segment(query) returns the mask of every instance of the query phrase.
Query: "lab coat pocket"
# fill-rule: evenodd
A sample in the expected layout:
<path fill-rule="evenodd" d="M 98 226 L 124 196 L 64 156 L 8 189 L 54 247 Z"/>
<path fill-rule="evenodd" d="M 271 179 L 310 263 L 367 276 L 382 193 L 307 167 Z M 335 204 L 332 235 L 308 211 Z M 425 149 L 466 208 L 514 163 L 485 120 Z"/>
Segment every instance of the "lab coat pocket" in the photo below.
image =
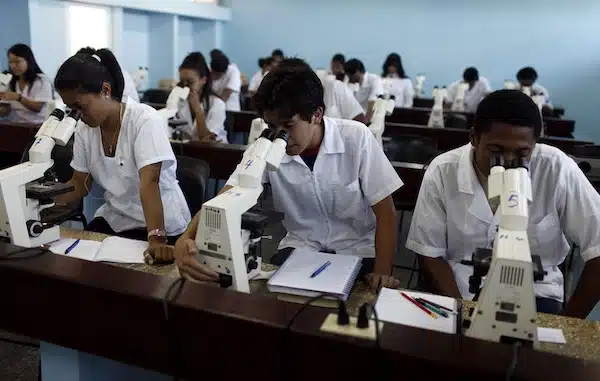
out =
<path fill-rule="evenodd" d="M 528 230 L 531 252 L 532 255 L 537 255 L 541 256 L 542 260 L 547 259 L 546 260 L 558 254 L 559 246 L 557 243 L 560 236 L 560 232 L 558 220 L 554 215 L 547 215 L 538 222 L 530 224 Z"/>
<path fill-rule="evenodd" d="M 367 209 L 365 201 L 360 186 L 359 179 L 356 180 L 346 185 L 338 185 L 333 188 L 333 202 L 334 206 L 333 210 L 337 218 L 346 222 L 352 226 L 355 230 L 361 234 L 363 234 L 367 231 L 371 221 L 370 215 L 371 211 Z"/>

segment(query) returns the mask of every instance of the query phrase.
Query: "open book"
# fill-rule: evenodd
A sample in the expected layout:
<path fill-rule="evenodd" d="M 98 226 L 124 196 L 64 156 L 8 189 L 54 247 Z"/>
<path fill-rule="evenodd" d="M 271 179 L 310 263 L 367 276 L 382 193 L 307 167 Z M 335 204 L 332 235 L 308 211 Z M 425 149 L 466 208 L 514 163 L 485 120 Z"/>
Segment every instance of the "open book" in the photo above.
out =
<path fill-rule="evenodd" d="M 76 239 L 62 239 L 54 243 L 50 246 L 50 250 L 54 253 L 91 261 L 100 262 L 129 263 L 140 264 L 144 263 L 144 258 L 143 253 L 148 247 L 148 242 L 129 239 L 113 236 L 105 239 L 101 242 L 88 240 L 79 240 L 78 244 L 71 249 L 67 254 L 66 250 L 75 243 Z"/>

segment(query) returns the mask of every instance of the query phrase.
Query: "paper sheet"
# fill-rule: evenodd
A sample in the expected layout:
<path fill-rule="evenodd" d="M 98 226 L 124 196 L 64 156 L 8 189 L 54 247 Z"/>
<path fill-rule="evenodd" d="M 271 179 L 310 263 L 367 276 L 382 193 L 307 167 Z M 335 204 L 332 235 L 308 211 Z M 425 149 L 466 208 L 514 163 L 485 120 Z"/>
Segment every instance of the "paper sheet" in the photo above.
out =
<path fill-rule="evenodd" d="M 140 264 L 144 264 L 144 258 L 143 253 L 148 247 L 148 242 L 122 238 L 113 236 L 104 239 L 100 248 L 96 254 L 95 261 L 101 261 L 117 263 Z"/>
<path fill-rule="evenodd" d="M 537 331 L 538 337 L 538 341 L 543 342 L 548 342 L 561 344 L 565 344 L 566 342 L 563 331 L 560 329 L 548 328 L 538 327 Z"/>
<path fill-rule="evenodd" d="M 65 252 L 77 239 L 62 239 L 50 245 L 50 251 L 56 254 L 65 255 L 71 257 L 90 261 L 94 261 L 94 259 L 102 243 L 97 241 L 84 240 L 80 240 L 78 244 L 66 255 Z"/>

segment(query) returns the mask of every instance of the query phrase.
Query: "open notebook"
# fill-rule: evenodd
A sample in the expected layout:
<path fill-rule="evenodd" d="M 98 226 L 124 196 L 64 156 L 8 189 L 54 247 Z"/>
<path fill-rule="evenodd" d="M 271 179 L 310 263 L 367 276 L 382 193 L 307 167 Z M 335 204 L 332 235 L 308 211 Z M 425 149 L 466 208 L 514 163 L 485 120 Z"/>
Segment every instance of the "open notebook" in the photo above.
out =
<path fill-rule="evenodd" d="M 270 279 L 267 284 L 270 292 L 312 297 L 322 293 L 333 294 L 345 300 L 348 298 L 361 266 L 362 258 L 353 256 L 323 253 L 302 249 L 296 249 Z M 332 263 L 315 277 L 310 277 L 318 268 L 328 261 Z"/>
<path fill-rule="evenodd" d="M 457 332 L 460 322 L 459 302 L 455 299 L 448 297 L 438 295 L 386 288 L 381 288 L 375 307 L 379 319 L 382 321 L 453 334 Z M 450 314 L 447 318 L 440 316 L 434 319 L 420 309 L 408 300 L 402 296 L 401 291 L 414 298 L 423 298 L 437 304 L 448 308 L 456 312 L 456 314 Z"/>
<path fill-rule="evenodd" d="M 98 262 L 130 263 L 139 264 L 144 263 L 144 258 L 143 253 L 148 247 L 148 242 L 116 237 L 112 236 L 105 239 L 101 242 L 88 240 L 80 240 L 78 244 L 67 254 L 65 254 L 66 250 L 77 240 L 73 239 L 62 239 L 52 244 L 49 248 L 53 253 L 86 260 Z"/>

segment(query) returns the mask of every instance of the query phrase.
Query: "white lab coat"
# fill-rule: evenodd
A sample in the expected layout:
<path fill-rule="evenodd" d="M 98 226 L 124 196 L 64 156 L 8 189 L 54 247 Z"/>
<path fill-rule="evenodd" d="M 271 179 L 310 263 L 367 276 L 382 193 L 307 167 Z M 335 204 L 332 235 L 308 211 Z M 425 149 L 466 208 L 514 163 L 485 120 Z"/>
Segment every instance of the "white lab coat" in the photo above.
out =
<path fill-rule="evenodd" d="M 164 216 L 165 229 L 169 236 L 179 235 L 185 230 L 191 219 L 189 208 L 176 178 L 177 162 L 166 133 L 165 122 L 152 107 L 128 100 L 117 142 L 115 157 L 104 156 L 100 127 L 92 128 L 80 121 L 76 130 L 71 167 L 77 171 L 91 174 L 93 180 L 105 190 L 104 196 L 105 202 L 96 212 L 94 217 L 103 217 L 116 232 L 146 227 L 145 219 L 140 197 L 140 185 L 139 170 L 145 166 L 162 162 L 159 184 Z"/>
<path fill-rule="evenodd" d="M 378 75 L 367 72 L 364 75 L 363 80 L 355 94 L 355 96 L 361 106 L 365 111 L 368 110 L 368 103 L 371 101 L 375 101 L 377 97 L 384 94 L 383 83 L 381 77 Z"/>
<path fill-rule="evenodd" d="M 347 85 L 337 79 L 325 78 L 322 82 L 324 91 L 325 115 L 331 118 L 335 118 L 352 120 L 357 116 L 365 113 L 363 109 L 356 99 Z"/>
<path fill-rule="evenodd" d="M 469 144 L 443 154 L 434 159 L 426 172 L 421 186 L 406 245 L 408 249 L 425 256 L 445 258 L 453 270 L 457 284 L 463 298 L 472 299 L 473 295 L 468 290 L 473 268 L 459 263 L 463 260 L 469 260 L 476 248 L 492 248 L 499 221 L 499 210 L 493 215 L 483 188 L 479 182 L 472 164 L 472 146 Z M 563 301 L 563 276 L 558 267 L 564 260 L 569 251 L 569 241 L 575 242 L 580 248 L 582 258 L 586 261 L 600 256 L 600 196 L 573 160 L 557 148 L 537 143 L 530 162 L 533 201 L 530 205 L 528 234 L 532 255 L 540 255 L 546 274 L 543 281 L 535 284 L 534 289 L 537 296 Z"/>
<path fill-rule="evenodd" d="M 471 113 L 475 113 L 479 104 L 487 94 L 491 93 L 491 87 L 488 80 L 481 76 L 472 88 L 466 91 L 464 100 L 465 104 L 465 111 Z M 451 84 L 447 89 L 445 101 L 449 103 L 453 103 L 456 96 L 457 90 L 458 85 L 464 81 L 456 81 Z"/>
<path fill-rule="evenodd" d="M 537 95 L 544 95 L 545 99 L 545 104 L 551 104 L 548 90 L 543 86 L 537 83 L 534 83 L 531 87 L 531 94 L 532 96 Z"/>
<path fill-rule="evenodd" d="M 37 78 L 30 87 L 28 83 L 23 89 L 20 88 L 18 82 L 15 87 L 15 92 L 22 95 L 22 96 L 35 101 L 44 103 L 44 105 L 40 111 L 36 113 L 26 108 L 24 105 L 17 101 L 7 101 L 11 106 L 11 111 L 8 116 L 8 120 L 16 122 L 25 122 L 29 123 L 40 124 L 44 122 L 46 114 L 46 104 L 54 99 L 54 94 L 52 81 L 43 74 L 38 74 Z M 0 86 L 0 91 L 13 91 L 7 86 Z"/>
<path fill-rule="evenodd" d="M 396 108 L 409 108 L 413 106 L 414 94 L 414 90 L 412 82 L 409 78 L 388 77 L 384 79 L 389 82 L 389 88 L 383 90 L 389 92 L 389 96 L 390 95 L 394 96 L 394 103 Z"/>
<path fill-rule="evenodd" d="M 209 109 L 207 113 L 204 109 L 204 102 L 201 103 L 205 116 L 205 122 L 208 129 L 216 135 L 216 140 L 221 143 L 228 143 L 227 137 L 227 133 L 225 129 L 226 109 L 225 103 L 219 98 L 211 94 L 209 97 Z M 178 118 L 184 120 L 188 123 L 186 125 L 177 127 L 177 129 L 183 131 L 194 140 L 199 140 L 196 120 L 192 118 L 192 113 L 188 101 L 183 99 L 179 101 Z"/>
<path fill-rule="evenodd" d="M 124 88 L 122 102 L 126 103 L 127 99 L 133 99 L 136 103 L 140 101 L 138 92 L 133 79 L 129 73 L 123 70 L 122 72 L 124 79 Z"/>
<path fill-rule="evenodd" d="M 231 89 L 232 93 L 226 102 L 226 109 L 229 111 L 240 111 L 241 109 L 240 101 L 241 81 L 241 73 L 235 64 L 230 64 L 221 78 L 212 82 L 212 90 L 219 95 L 226 89 Z"/>
<path fill-rule="evenodd" d="M 263 79 L 268 73 L 269 72 L 264 72 L 264 74 L 262 70 L 260 70 L 254 74 L 249 83 L 248 90 L 249 91 L 256 92 L 258 89 Z"/>
<path fill-rule="evenodd" d="M 403 183 L 368 128 L 364 124 L 354 121 L 324 117 L 325 132 L 313 171 L 308 168 L 300 156 L 291 156 L 285 155 L 277 172 L 266 171 L 263 181 L 271 184 L 275 209 L 284 213 L 283 224 L 288 233 L 280 243 L 279 248 L 291 247 L 318 250 L 329 249 L 341 254 L 375 257 L 375 216 L 371 207 L 385 198 L 401 187 Z M 229 178 L 227 185 L 236 186 L 240 165 Z"/>

